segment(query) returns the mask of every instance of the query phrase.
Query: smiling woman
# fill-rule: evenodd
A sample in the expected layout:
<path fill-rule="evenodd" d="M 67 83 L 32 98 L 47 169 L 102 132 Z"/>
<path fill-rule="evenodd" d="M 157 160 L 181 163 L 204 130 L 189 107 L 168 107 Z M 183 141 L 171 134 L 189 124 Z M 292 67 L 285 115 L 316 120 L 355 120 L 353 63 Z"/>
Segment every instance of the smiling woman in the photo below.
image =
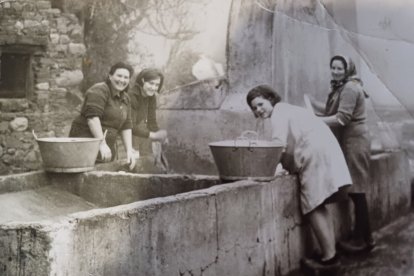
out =
<path fill-rule="evenodd" d="M 285 145 L 285 151 L 282 156 L 281 161 L 282 166 L 291 173 L 297 174 L 300 182 L 300 192 L 301 208 L 303 213 L 309 221 L 320 245 L 322 252 L 322 257 L 314 260 L 304 258 L 304 264 L 308 266 L 315 264 L 320 267 L 339 267 L 338 255 L 336 253 L 334 235 L 330 216 L 326 209 L 325 204 L 341 199 L 343 188 L 352 183 L 345 159 L 339 145 L 331 131 L 321 119 L 315 116 L 308 110 L 300 107 L 281 102 L 281 98 L 275 90 L 265 85 L 260 85 L 249 91 L 247 95 L 247 102 L 256 117 L 262 119 L 270 118 L 272 133 L 272 140 Z"/>
<path fill-rule="evenodd" d="M 363 87 L 362 81 L 357 75 L 357 71 L 354 63 L 351 58 L 340 55 L 335 55 L 330 60 L 330 67 L 332 79 L 330 92 L 324 108 L 318 111 L 322 114 L 321 118 L 331 129 L 335 134 L 345 156 L 353 181 L 353 188 L 348 195 L 354 204 L 355 225 L 353 234 L 350 240 L 342 241 L 338 244 L 341 249 L 349 253 L 357 253 L 371 251 L 375 245 L 375 241 L 372 234 L 366 191 L 369 182 L 370 154 L 370 137 L 367 126 L 367 121 L 366 100 L 368 96 Z M 314 106 L 318 109 L 318 104 Z"/>
<path fill-rule="evenodd" d="M 152 68 L 148 68 L 142 70 L 138 75 L 134 86 L 129 93 L 131 99 L 132 115 L 133 128 L 132 129 L 133 135 L 139 137 L 144 138 L 148 138 L 152 141 L 164 142 L 167 138 L 167 133 L 165 130 L 159 129 L 156 116 L 156 96 L 161 91 L 164 79 L 164 75 L 158 69 Z M 144 146 L 141 142 L 138 146 L 145 151 Z M 150 151 L 148 147 L 146 151 Z M 144 141 L 143 138 L 139 141 Z"/>
<path fill-rule="evenodd" d="M 132 148 L 132 133 L 131 106 L 129 97 L 127 91 L 133 70 L 131 66 L 122 62 L 118 62 L 111 67 L 107 78 L 105 82 L 97 83 L 87 90 L 80 115 L 73 121 L 69 136 L 72 137 L 87 137 L 104 138 L 102 142 L 100 146 L 98 160 L 100 161 L 107 162 L 115 159 L 116 155 L 116 139 L 118 134 L 121 133 L 122 138 L 127 154 L 127 159 L 131 169 L 135 166 L 135 161 L 134 152 Z M 103 132 L 107 133 L 105 137 Z"/>

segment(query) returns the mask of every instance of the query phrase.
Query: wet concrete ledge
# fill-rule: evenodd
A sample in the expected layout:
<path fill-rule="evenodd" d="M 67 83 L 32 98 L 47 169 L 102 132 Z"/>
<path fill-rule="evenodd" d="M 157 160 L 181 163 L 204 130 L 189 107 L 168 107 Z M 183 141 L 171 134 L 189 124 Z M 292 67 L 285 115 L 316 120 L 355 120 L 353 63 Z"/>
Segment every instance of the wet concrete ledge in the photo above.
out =
<path fill-rule="evenodd" d="M 32 174 L 16 175 L 0 181 L 5 188 L 17 181 L 21 191 L 25 180 L 29 190 L 36 186 L 30 180 L 46 178 L 49 185 L 56 185 L 66 192 L 79 196 L 90 194 L 87 202 L 93 201 L 96 207 L 92 209 L 60 216 L 53 220 L 9 222 L 0 224 L 0 268 L 3 275 L 194 275 L 283 275 L 298 268 L 300 258 L 310 246 L 312 239 L 299 211 L 298 184 L 295 176 L 281 176 L 270 182 L 240 181 L 173 195 L 150 198 L 130 202 L 126 201 L 120 206 L 94 195 L 105 191 L 113 192 L 132 189 L 135 183 L 153 183 L 149 179 L 157 179 L 158 184 L 169 181 L 190 182 L 204 181 L 213 184 L 218 178 L 199 176 L 188 177 L 178 176 L 157 176 L 107 172 L 94 172 L 63 177 L 57 173 L 44 175 L 38 172 Z M 376 230 L 411 210 L 411 194 L 407 161 L 403 151 L 373 156 L 369 197 L 370 207 Z M 329 206 L 334 215 L 337 236 L 349 232 L 350 212 L 348 204 Z M 97 188 L 84 188 L 84 183 L 89 183 Z"/>

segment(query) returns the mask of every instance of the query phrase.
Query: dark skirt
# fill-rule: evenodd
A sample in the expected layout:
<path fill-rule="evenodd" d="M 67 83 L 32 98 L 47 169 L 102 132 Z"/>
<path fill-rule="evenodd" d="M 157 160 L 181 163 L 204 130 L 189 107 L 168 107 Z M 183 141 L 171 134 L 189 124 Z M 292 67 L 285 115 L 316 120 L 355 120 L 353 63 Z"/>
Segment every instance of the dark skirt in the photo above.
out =
<path fill-rule="evenodd" d="M 367 186 L 370 178 L 369 174 L 370 170 L 370 141 L 367 133 L 366 135 L 346 137 L 343 142 L 342 147 L 344 154 L 351 176 L 353 183 L 352 187 L 350 191 L 353 192 L 359 192 L 363 193 L 366 192 Z"/>

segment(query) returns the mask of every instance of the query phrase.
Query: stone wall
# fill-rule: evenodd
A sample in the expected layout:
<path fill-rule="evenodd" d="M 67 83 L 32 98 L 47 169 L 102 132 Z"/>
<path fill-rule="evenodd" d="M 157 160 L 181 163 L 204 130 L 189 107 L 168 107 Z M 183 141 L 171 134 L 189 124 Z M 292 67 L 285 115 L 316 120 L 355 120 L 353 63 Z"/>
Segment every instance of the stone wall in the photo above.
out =
<path fill-rule="evenodd" d="M 30 55 L 29 82 L 30 86 L 26 92 L 26 97 L 21 99 L 4 98 L 0 100 L 0 154 L 1 158 L 0 167 L 0 174 L 4 174 L 25 171 L 40 168 L 42 162 L 35 142 L 30 131 L 35 130 L 39 137 L 66 135 L 69 123 L 74 116 L 73 106 L 80 104 L 80 93 L 78 87 L 83 78 L 82 67 L 82 58 L 85 52 L 85 46 L 83 42 L 83 29 L 75 15 L 68 13 L 63 13 L 58 9 L 52 8 L 51 1 L 30 1 L 4 1 L 0 6 L 0 53 L 24 52 Z"/>

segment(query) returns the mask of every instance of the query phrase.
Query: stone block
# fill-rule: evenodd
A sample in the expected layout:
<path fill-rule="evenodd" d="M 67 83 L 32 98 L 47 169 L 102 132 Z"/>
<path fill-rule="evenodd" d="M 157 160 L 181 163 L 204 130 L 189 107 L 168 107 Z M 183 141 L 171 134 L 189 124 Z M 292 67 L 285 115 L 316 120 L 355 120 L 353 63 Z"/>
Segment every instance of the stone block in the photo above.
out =
<path fill-rule="evenodd" d="M 12 155 L 6 153 L 6 154 L 3 155 L 2 158 L 3 163 L 7 165 L 10 165 L 14 163 L 14 159 Z"/>
<path fill-rule="evenodd" d="M 86 52 L 86 48 L 84 44 L 80 43 L 70 43 L 69 46 L 69 53 L 75 56 L 83 56 Z"/>
<path fill-rule="evenodd" d="M 48 36 L 46 35 L 39 35 L 35 34 L 30 36 L 19 36 L 15 38 L 15 42 L 13 43 L 19 44 L 38 45 L 47 45 L 48 43 Z"/>
<path fill-rule="evenodd" d="M 22 30 L 24 28 L 24 24 L 20 21 L 16 21 L 15 25 L 13 26 L 18 30 Z"/>
<path fill-rule="evenodd" d="M 66 45 L 59 44 L 55 46 L 55 50 L 59 53 L 67 53 L 68 49 L 68 46 Z"/>
<path fill-rule="evenodd" d="M 74 70 L 72 71 L 65 71 L 60 74 L 61 75 L 56 78 L 56 83 L 58 86 L 65 87 L 79 85 L 83 79 L 83 74 L 81 70 Z"/>
<path fill-rule="evenodd" d="M 41 57 L 39 61 L 40 65 L 44 67 L 50 66 L 54 64 L 54 61 L 52 59 L 44 57 Z"/>
<path fill-rule="evenodd" d="M 40 14 L 36 14 L 34 18 L 33 19 L 33 20 L 40 22 L 40 25 L 43 19 L 44 21 L 45 17 Z"/>
<path fill-rule="evenodd" d="M 62 18 L 58 18 L 57 23 L 57 29 L 60 34 L 66 34 L 68 31 L 67 24 L 67 20 L 65 20 Z"/>
<path fill-rule="evenodd" d="M 70 33 L 70 37 L 75 41 L 73 42 L 82 42 L 83 40 L 83 31 L 81 27 L 79 26 L 75 26 Z"/>
<path fill-rule="evenodd" d="M 49 9 L 45 11 L 47 14 L 54 15 L 56 16 L 61 14 L 61 10 L 56 8 L 52 8 L 54 9 Z"/>
<path fill-rule="evenodd" d="M 37 8 L 41 10 L 46 10 L 51 8 L 51 1 L 37 1 L 36 4 Z"/>
<path fill-rule="evenodd" d="M 17 117 L 9 123 L 9 125 L 12 131 L 20 131 L 18 132 L 25 131 L 28 127 L 28 119 L 24 117 Z"/>
<path fill-rule="evenodd" d="M 30 28 L 37 27 L 41 26 L 40 22 L 38 21 L 26 19 L 25 21 L 24 19 L 24 24 L 23 22 L 25 28 Z"/>
<path fill-rule="evenodd" d="M 50 37 L 51 43 L 56 44 L 58 44 L 59 40 L 59 34 L 55 33 L 51 33 L 53 34 L 50 34 Z"/>
<path fill-rule="evenodd" d="M 71 40 L 70 39 L 68 35 L 61 35 L 60 38 L 59 42 L 62 44 L 69 44 Z"/>
<path fill-rule="evenodd" d="M 17 1 L 13 3 L 13 7 L 16 11 L 17 12 L 18 12 L 22 11 L 23 8 L 23 4 L 22 4 Z"/>
<path fill-rule="evenodd" d="M 39 160 L 37 155 L 35 151 L 31 151 L 25 156 L 24 161 L 24 163 L 29 163 L 38 162 Z"/>
<path fill-rule="evenodd" d="M 15 112 L 27 110 L 29 108 L 29 104 L 27 100 L 25 99 L 1 99 L 0 102 L 0 110 L 4 112 Z"/>
<path fill-rule="evenodd" d="M 55 88 L 51 88 L 50 90 L 52 93 L 61 94 L 65 95 L 68 90 L 66 88 L 58 87 L 53 87 Z"/>
<path fill-rule="evenodd" d="M 0 133 L 6 133 L 8 131 L 9 127 L 9 122 L 5 121 L 1 121 L 3 122 L 0 122 Z"/>
<path fill-rule="evenodd" d="M 35 16 L 35 12 L 31 11 L 23 11 L 22 13 L 22 17 L 25 18 L 33 18 Z"/>
<path fill-rule="evenodd" d="M 4 28 L 5 29 L 7 33 L 14 33 L 12 32 L 16 31 L 16 27 L 13 25 L 8 25 L 4 26 Z"/>
<path fill-rule="evenodd" d="M 35 88 L 39 90 L 49 90 L 49 83 L 47 82 L 42 82 L 44 83 L 39 83 L 35 85 Z"/>
<path fill-rule="evenodd" d="M 35 72 L 34 74 L 36 78 L 37 81 L 40 82 L 40 79 L 50 79 L 51 75 L 49 71 L 47 70 L 43 70 L 41 71 Z"/>

